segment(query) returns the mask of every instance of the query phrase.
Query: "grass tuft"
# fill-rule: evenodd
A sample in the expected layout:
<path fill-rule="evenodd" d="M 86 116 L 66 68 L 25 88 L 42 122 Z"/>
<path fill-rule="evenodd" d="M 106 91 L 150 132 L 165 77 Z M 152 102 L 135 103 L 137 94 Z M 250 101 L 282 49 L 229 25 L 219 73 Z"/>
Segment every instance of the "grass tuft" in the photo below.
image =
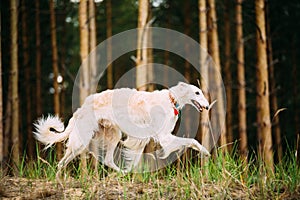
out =
<path fill-rule="evenodd" d="M 284 157 L 280 163 L 276 164 L 274 173 L 268 173 L 261 161 L 255 157 L 249 159 L 247 164 L 239 157 L 236 151 L 229 153 L 216 152 L 215 156 L 202 165 L 200 159 L 186 156 L 181 162 L 181 160 L 163 169 L 156 172 L 146 172 L 138 174 L 132 173 L 124 174 L 116 172 L 101 165 L 95 170 L 92 162 L 88 162 L 88 174 L 83 176 L 78 160 L 71 163 L 63 173 L 65 186 L 64 190 L 59 189 L 56 183 L 55 177 L 57 164 L 55 153 L 50 150 L 47 157 L 42 159 L 39 154 L 37 160 L 29 162 L 24 158 L 18 167 L 19 171 L 19 177 L 14 177 L 2 176 L 0 188 L 6 188 L 0 192 L 0 196 L 18 197 L 21 196 L 25 198 L 39 197 L 39 195 L 48 195 L 52 198 L 85 199 L 100 199 L 104 198 L 115 199 L 197 199 L 293 199 L 300 198 L 300 170 L 293 152 L 291 151 Z M 14 191 L 20 191 L 22 189 L 22 193 L 14 194 Z M 22 196 L 22 194 L 31 195 L 33 196 Z M 19 187 L 18 190 L 13 187 Z M 194 154 L 186 154 L 191 156 Z"/>

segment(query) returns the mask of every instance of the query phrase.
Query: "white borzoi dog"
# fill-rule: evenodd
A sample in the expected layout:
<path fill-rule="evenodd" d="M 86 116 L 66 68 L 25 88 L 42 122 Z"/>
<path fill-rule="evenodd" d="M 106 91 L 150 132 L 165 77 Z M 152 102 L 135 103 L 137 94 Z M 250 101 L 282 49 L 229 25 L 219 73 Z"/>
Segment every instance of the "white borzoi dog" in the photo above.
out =
<path fill-rule="evenodd" d="M 160 158 L 165 159 L 173 152 L 180 150 L 186 147 L 192 148 L 207 156 L 211 155 L 196 139 L 178 137 L 171 134 L 178 119 L 178 112 L 187 104 L 193 105 L 198 111 L 209 108 L 209 104 L 202 92 L 198 87 L 186 83 L 180 82 L 177 85 L 170 88 L 152 92 L 140 91 L 133 89 L 124 88 L 120 89 L 108 90 L 88 96 L 85 100 L 82 106 L 75 111 L 66 128 L 58 117 L 49 116 L 38 120 L 35 124 L 36 130 L 34 133 L 36 139 L 46 145 L 45 149 L 58 142 L 62 142 L 68 139 L 66 146 L 67 148 L 64 156 L 59 162 L 58 167 L 57 178 L 59 178 L 61 169 L 65 166 L 78 155 L 85 152 L 91 152 L 96 158 L 100 158 L 98 148 L 105 151 L 105 155 L 103 159 L 104 164 L 118 171 L 122 170 L 114 163 L 113 154 L 119 142 L 123 143 L 125 159 L 130 161 L 130 166 L 124 167 L 124 171 L 129 171 L 137 166 L 145 147 L 149 142 L 152 137 L 162 148 Z M 122 133 L 126 135 L 126 139 L 122 141 Z"/>

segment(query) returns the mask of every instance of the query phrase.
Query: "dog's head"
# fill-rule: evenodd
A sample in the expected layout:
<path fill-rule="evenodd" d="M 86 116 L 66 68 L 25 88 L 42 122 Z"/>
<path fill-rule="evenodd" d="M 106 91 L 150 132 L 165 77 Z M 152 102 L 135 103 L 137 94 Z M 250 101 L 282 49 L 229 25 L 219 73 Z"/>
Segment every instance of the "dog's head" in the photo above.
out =
<path fill-rule="evenodd" d="M 185 104 L 189 104 L 193 106 L 200 112 L 202 112 L 204 108 L 208 110 L 209 106 L 209 102 L 208 101 L 205 97 L 202 91 L 197 87 L 193 85 L 182 82 L 179 82 L 178 85 L 172 88 L 175 95 L 179 104 L 181 104 L 181 106 L 184 106 Z"/>

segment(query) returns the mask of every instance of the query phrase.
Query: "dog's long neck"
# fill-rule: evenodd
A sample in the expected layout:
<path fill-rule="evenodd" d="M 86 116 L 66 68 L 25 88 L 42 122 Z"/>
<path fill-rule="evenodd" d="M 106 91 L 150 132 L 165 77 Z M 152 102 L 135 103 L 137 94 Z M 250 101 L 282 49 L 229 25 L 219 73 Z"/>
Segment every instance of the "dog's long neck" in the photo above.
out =
<path fill-rule="evenodd" d="M 176 86 L 173 86 L 175 87 L 171 87 L 169 90 L 170 94 L 170 96 L 172 103 L 177 104 L 177 106 L 176 107 L 181 110 L 184 106 L 185 104 L 186 103 L 182 101 L 183 98 L 179 95 L 181 91 L 179 90 L 181 89 Z"/>

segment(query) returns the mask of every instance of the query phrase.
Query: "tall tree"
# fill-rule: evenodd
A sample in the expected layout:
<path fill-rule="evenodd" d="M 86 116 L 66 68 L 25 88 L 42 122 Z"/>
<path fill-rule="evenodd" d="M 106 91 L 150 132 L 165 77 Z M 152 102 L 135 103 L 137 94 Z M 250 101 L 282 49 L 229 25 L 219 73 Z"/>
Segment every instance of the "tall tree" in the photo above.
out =
<path fill-rule="evenodd" d="M 108 38 L 112 37 L 112 9 L 111 0 L 106 0 L 106 20 L 107 18 L 106 25 L 106 37 Z M 110 89 L 114 88 L 113 87 L 113 68 L 112 63 L 108 65 L 107 72 L 107 87 Z M 112 59 L 112 47 L 111 40 L 108 40 L 107 49 L 107 60 L 109 63 Z"/>
<path fill-rule="evenodd" d="M 146 27 L 148 15 L 149 7 L 149 0 L 139 0 L 138 3 L 139 3 L 138 12 L 138 33 L 137 44 L 136 69 L 136 84 L 139 90 L 146 90 L 147 76 L 146 68 L 145 66 L 147 63 L 147 53 L 146 49 L 143 49 L 144 45 L 144 42 L 148 42 L 147 33 L 147 31 L 143 31 Z"/>
<path fill-rule="evenodd" d="M 298 68 L 297 59 L 296 38 L 297 37 L 294 32 L 293 37 L 292 43 L 291 45 L 292 69 L 293 89 L 293 93 L 294 111 L 294 116 L 295 132 L 295 136 L 297 139 L 297 145 L 300 141 L 300 130 L 298 108 L 297 104 L 298 102 L 298 86 L 297 82 L 298 80 L 297 73 L 298 75 L 297 66 Z M 297 146 L 297 163 L 300 164 L 300 146 L 298 145 Z"/>
<path fill-rule="evenodd" d="M 31 72 L 29 62 L 29 49 L 28 39 L 27 18 L 26 1 L 22 0 L 22 44 L 23 50 L 22 48 L 23 54 L 23 68 L 25 68 L 25 82 L 27 83 L 25 88 L 26 98 L 26 118 L 27 138 L 27 155 L 31 157 L 34 155 L 34 143 L 32 131 L 32 116 L 31 95 L 31 85 L 30 81 L 31 77 Z"/>
<path fill-rule="evenodd" d="M 257 56 L 256 73 L 257 78 L 256 82 L 257 88 L 256 86 L 257 94 L 256 98 L 257 116 L 258 132 L 259 146 L 260 154 L 266 166 L 272 171 L 274 170 L 273 161 L 272 141 L 271 126 L 270 118 L 269 87 L 268 75 L 267 52 L 267 44 L 265 20 L 265 4 L 264 0 L 255 0 L 256 26 L 257 27 L 256 34 L 256 52 Z"/>
<path fill-rule="evenodd" d="M 167 29 L 170 29 L 171 27 L 171 13 L 172 1 L 170 0 L 166 0 L 166 5 L 168 5 L 167 9 L 166 10 L 165 17 L 166 15 L 166 25 L 165 25 Z M 169 66 L 170 62 L 169 63 L 170 56 L 170 52 L 168 51 L 164 51 L 164 64 L 167 66 Z M 163 78 L 164 80 L 164 85 L 168 85 L 169 80 L 168 79 L 168 70 L 164 70 Z M 169 49 L 170 45 L 170 39 L 168 38 L 166 38 L 166 45 L 165 43 L 166 49 Z"/>
<path fill-rule="evenodd" d="M 153 62 L 153 50 L 152 48 L 148 48 L 147 51 L 147 77 L 148 87 L 148 91 L 154 91 L 155 89 L 154 83 L 152 83 L 154 79 Z M 152 30 L 150 29 L 149 28 L 153 22 L 154 21 L 152 18 L 152 10 L 151 5 L 149 2 L 148 12 L 148 16 L 147 18 L 151 19 L 151 20 L 147 22 L 145 29 L 146 29 L 147 38 L 147 42 L 148 44 L 152 44 Z"/>
<path fill-rule="evenodd" d="M 183 10 L 185 15 L 184 20 L 184 34 L 188 36 L 191 36 L 191 26 L 192 22 L 191 15 L 191 6 L 190 1 L 184 1 Z M 190 137 L 191 129 L 191 125 L 192 121 L 190 115 L 190 107 L 186 107 L 183 111 L 184 119 L 185 133 L 184 137 Z M 184 65 L 184 75 L 185 79 L 189 82 L 191 82 L 192 78 L 191 77 L 191 67 L 189 61 L 185 60 Z M 182 157 L 182 160 L 178 160 L 177 169 L 180 170 L 181 164 L 179 163 L 183 162 L 184 163 L 191 158 L 191 154 L 189 150 L 188 149 Z M 185 43 L 184 48 L 185 55 L 189 55 L 190 53 L 190 45 L 187 43 Z"/>
<path fill-rule="evenodd" d="M 49 2 L 50 10 L 50 18 L 51 36 L 51 40 L 52 58 L 53 78 L 54 98 L 54 113 L 57 115 L 59 115 L 60 111 L 60 107 L 59 88 L 59 83 L 57 82 L 57 78 L 59 74 L 58 61 L 58 52 L 57 45 L 56 28 L 55 9 L 54 4 L 54 0 L 50 0 Z M 62 157 L 63 152 L 61 143 L 56 144 L 57 158 L 60 160 Z"/>
<path fill-rule="evenodd" d="M 152 78 L 151 75 L 149 76 L 150 73 L 154 73 L 151 70 L 151 65 L 149 65 L 149 59 L 152 59 L 152 50 L 147 50 L 147 48 L 145 48 L 149 42 L 151 42 L 150 34 L 151 34 L 148 28 L 151 23 L 152 22 L 147 23 L 147 19 L 151 16 L 150 11 L 150 4 L 149 0 L 139 0 L 138 3 L 139 3 L 138 12 L 138 25 L 137 23 L 138 29 L 137 47 L 136 68 L 136 85 L 138 90 L 150 90 L 154 89 L 150 87 L 147 87 L 146 83 L 147 85 L 149 78 Z M 153 140 L 152 139 L 149 143 L 145 148 L 144 152 L 149 153 L 153 152 L 156 146 Z"/>
<path fill-rule="evenodd" d="M 14 162 L 14 167 L 16 167 L 15 164 L 19 164 L 19 155 L 20 157 L 19 149 L 20 145 L 19 138 L 19 97 L 18 78 L 19 80 L 18 73 L 18 23 L 17 25 L 18 19 L 18 1 L 16 0 L 11 0 L 10 2 L 10 6 L 11 16 L 10 20 L 11 28 L 10 26 L 11 34 L 11 57 L 10 61 L 11 69 L 11 75 L 10 79 L 11 83 L 11 88 L 12 110 L 11 121 L 12 127 L 11 125 L 11 130 L 12 152 L 12 161 Z"/>
<path fill-rule="evenodd" d="M 207 35 L 207 16 L 206 12 L 207 12 L 206 0 L 198 0 L 199 22 L 199 32 L 200 54 L 200 72 L 201 76 L 200 81 L 201 88 L 206 98 L 209 99 L 208 88 L 209 79 L 208 72 L 208 66 L 206 65 L 207 57 L 208 40 Z M 201 130 L 197 135 L 197 140 L 202 141 L 202 145 L 208 149 L 210 149 L 210 139 L 211 137 L 209 131 L 209 116 L 208 112 L 202 112 L 200 121 L 201 123 Z"/>
<path fill-rule="evenodd" d="M 226 114 L 227 112 L 226 119 L 226 128 L 227 135 L 228 149 L 231 150 L 232 148 L 233 139 L 232 122 L 232 76 L 231 71 L 232 73 L 231 66 L 231 30 L 230 23 L 231 25 L 230 14 L 231 8 L 229 0 L 225 0 L 224 22 L 224 34 L 225 40 L 224 47 L 225 53 L 224 51 L 225 57 L 224 67 L 225 81 L 225 85 L 227 101 L 227 107 Z"/>
<path fill-rule="evenodd" d="M 222 146 L 222 150 L 226 151 L 226 130 L 222 125 L 220 122 L 221 119 L 225 119 L 225 111 L 223 106 L 224 102 L 224 101 L 221 88 L 221 81 L 218 72 L 221 73 L 221 68 L 219 50 L 218 30 L 217 23 L 217 18 L 215 4 L 215 0 L 208 0 L 209 11 L 208 14 L 208 19 L 210 26 L 210 35 L 211 37 L 209 45 L 210 53 L 215 64 L 215 68 L 214 73 L 209 75 L 214 76 L 214 80 L 213 84 L 215 85 L 213 93 L 214 91 L 215 93 L 217 98 L 216 107 L 216 119 L 214 119 L 217 126 L 220 126 L 220 145 Z"/>
<path fill-rule="evenodd" d="M 41 85 L 41 48 L 40 29 L 40 0 L 36 0 L 35 3 L 35 8 L 36 12 L 35 19 L 35 32 L 36 30 L 35 39 L 36 37 L 35 46 L 36 50 L 35 61 L 36 67 L 35 65 L 36 73 L 36 89 L 35 87 L 36 93 L 36 114 L 38 117 L 41 116 L 42 112 L 42 92 Z"/>
<path fill-rule="evenodd" d="M 244 161 L 247 161 L 248 148 L 247 145 L 247 134 L 246 129 L 247 131 L 246 110 L 246 83 L 245 79 L 244 52 L 244 48 L 243 27 L 242 8 L 242 4 L 243 0 L 236 0 L 236 7 L 235 5 L 236 14 L 235 12 L 236 18 L 236 30 L 237 52 L 237 71 L 238 93 L 238 126 L 240 141 L 240 152 L 241 156 Z"/>
<path fill-rule="evenodd" d="M 185 1 L 184 4 L 184 11 L 185 15 L 184 20 L 184 34 L 190 36 L 191 34 L 191 26 L 192 22 L 191 17 L 191 10 L 190 1 Z M 191 81 L 190 64 L 186 59 L 184 66 L 184 75 L 187 81 Z M 186 43 L 184 47 L 185 51 L 185 54 L 189 55 L 189 50 L 190 48 L 188 43 Z"/>
<path fill-rule="evenodd" d="M 273 56 L 272 43 L 270 26 L 269 5 L 268 1 L 266 1 L 266 7 L 265 5 L 266 15 L 266 25 L 267 45 L 267 50 L 268 66 L 269 72 L 270 78 L 269 76 L 270 86 L 270 99 L 272 115 L 274 116 L 278 109 L 277 97 L 276 86 L 275 78 L 274 65 Z M 276 115 L 273 119 L 273 130 L 277 155 L 277 158 L 279 162 L 282 160 L 282 147 L 281 134 L 279 120 L 279 115 Z"/>
<path fill-rule="evenodd" d="M 10 153 L 9 152 L 10 141 L 12 140 L 11 136 L 12 126 L 12 122 L 11 124 L 12 118 L 12 101 L 10 100 L 12 97 L 12 81 L 9 81 L 8 86 L 8 92 L 7 94 L 8 100 L 6 100 L 5 111 L 4 116 L 6 116 L 4 119 L 4 131 L 3 136 L 4 146 L 3 148 L 4 162 L 9 160 Z M 12 77 L 11 73 L 10 75 L 10 79 Z"/>
<path fill-rule="evenodd" d="M 80 55 L 82 66 L 81 64 L 80 79 L 80 87 L 79 85 L 80 93 L 80 104 L 84 104 L 83 103 L 85 99 L 89 94 L 90 92 L 90 71 L 89 66 L 87 62 L 85 62 L 88 55 L 89 45 L 88 39 L 89 39 L 88 25 L 87 16 L 87 0 L 81 0 L 79 4 L 79 14 L 78 12 L 79 18 L 79 23 L 80 43 Z M 83 174 L 83 176 L 87 174 L 87 167 L 86 156 L 84 152 L 82 155 L 81 153 L 81 163 L 83 171 L 82 176 Z"/>
<path fill-rule="evenodd" d="M 191 17 L 191 10 L 190 1 L 185 1 L 184 4 L 184 11 L 185 15 L 184 22 L 184 34 L 188 36 L 192 35 L 191 34 L 191 26 L 192 22 Z M 186 134 L 189 134 L 191 131 L 191 119 L 189 115 L 190 111 L 190 107 L 186 107 L 185 111 L 184 109 L 185 121 L 185 130 Z M 189 82 L 191 81 L 191 67 L 189 61 L 185 60 L 184 67 L 184 75 L 185 79 Z M 188 43 L 186 43 L 184 47 L 185 53 L 187 55 L 191 54 L 190 53 L 190 48 Z M 189 135 L 186 135 L 186 137 L 189 137 Z"/>
<path fill-rule="evenodd" d="M 4 152 L 4 140 L 3 135 L 4 137 L 3 128 L 3 93 L 2 76 L 2 53 L 1 46 L 2 48 L 1 41 L 2 43 L 1 33 L 0 36 L 0 171 L 1 171 L 3 166 Z M 0 13 L 0 34 L 1 32 L 1 11 Z"/>
<path fill-rule="evenodd" d="M 90 54 L 88 59 L 89 61 L 90 77 L 90 92 L 88 93 L 95 93 L 97 89 L 97 57 L 96 51 L 94 51 L 97 45 L 96 28 L 96 19 L 95 2 L 90 0 L 88 2 L 88 10 L 89 18 L 88 22 L 89 28 L 89 50 Z M 98 166 L 98 160 L 93 158 L 92 163 L 95 169 L 97 170 Z"/>
<path fill-rule="evenodd" d="M 87 96 L 89 95 L 90 89 L 90 71 L 89 66 L 86 62 L 85 64 L 84 62 L 88 55 L 89 49 L 89 33 L 88 29 L 87 10 L 87 0 L 81 0 L 79 4 L 79 19 L 80 39 L 80 56 L 82 64 L 80 74 L 80 104 L 82 104 Z"/>
<path fill-rule="evenodd" d="M 96 29 L 96 18 L 95 5 L 94 1 L 88 1 L 89 5 L 88 9 L 89 11 L 89 18 L 88 22 L 89 28 L 89 52 L 91 52 L 95 49 L 97 44 Z M 97 56 L 96 52 L 94 52 L 90 54 L 89 58 L 90 78 L 90 93 L 92 93 L 96 92 L 97 88 L 97 71 L 96 56 Z"/>

